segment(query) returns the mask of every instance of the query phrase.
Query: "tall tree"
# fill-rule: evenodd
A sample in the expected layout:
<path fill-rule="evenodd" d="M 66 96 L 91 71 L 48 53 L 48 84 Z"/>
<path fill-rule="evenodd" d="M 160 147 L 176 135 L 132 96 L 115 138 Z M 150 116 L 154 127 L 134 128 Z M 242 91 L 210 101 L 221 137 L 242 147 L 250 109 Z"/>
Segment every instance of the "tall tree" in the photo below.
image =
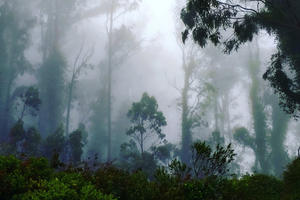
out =
<path fill-rule="evenodd" d="M 30 65 L 25 56 L 25 50 L 29 47 L 30 36 L 29 31 L 33 24 L 32 17 L 30 16 L 26 6 L 22 8 L 22 3 L 18 0 L 6 1 L 1 2 L 0 9 L 0 77 L 0 119 L 1 139 L 5 138 L 12 123 L 11 104 L 11 97 L 13 92 L 12 90 L 16 80 L 17 76 L 23 73 L 25 69 L 29 69 Z"/>
<path fill-rule="evenodd" d="M 131 125 L 126 134 L 132 138 L 136 142 L 139 147 L 140 153 L 143 154 L 149 147 L 149 142 L 155 142 L 157 137 L 160 141 L 166 137 L 162 132 L 162 127 L 167 125 L 166 120 L 162 112 L 158 110 L 158 105 L 156 100 L 154 97 L 150 97 L 147 93 L 144 93 L 140 101 L 132 104 L 132 106 L 127 115 L 130 119 Z"/>
<path fill-rule="evenodd" d="M 106 67 L 105 71 L 106 75 L 106 79 L 103 81 L 107 83 L 105 90 L 106 92 L 105 96 L 108 100 L 105 100 L 107 109 L 106 113 L 107 135 L 107 160 L 111 160 L 112 154 L 112 106 L 112 92 L 113 88 L 112 84 L 113 72 L 117 66 L 122 64 L 128 57 L 132 51 L 137 48 L 138 44 L 134 36 L 129 28 L 124 25 L 120 25 L 119 19 L 128 13 L 134 10 L 138 7 L 140 0 L 106 0 L 99 3 L 101 4 L 83 14 L 80 19 L 95 17 L 96 16 L 104 16 L 106 24 L 106 32 L 108 40 L 106 46 L 106 58 L 103 63 Z"/>
<path fill-rule="evenodd" d="M 253 124 L 255 135 L 255 154 L 256 158 L 255 169 L 263 173 L 268 173 L 270 169 L 269 163 L 267 157 L 267 135 L 266 114 L 264 110 L 264 105 L 262 101 L 262 97 L 260 93 L 261 87 L 259 76 L 260 68 L 260 60 L 258 50 L 256 50 L 256 54 L 250 53 L 250 59 L 248 68 L 250 77 L 252 82 L 251 84 L 250 95 L 251 107 L 253 119 Z"/>
<path fill-rule="evenodd" d="M 69 135 L 69 128 L 70 120 L 71 108 L 73 101 L 74 96 L 73 93 L 77 82 L 79 77 L 83 70 L 92 65 L 88 64 L 89 60 L 93 53 L 92 51 L 87 51 L 85 54 L 83 51 L 84 46 L 82 46 L 79 51 L 74 61 L 74 63 L 71 70 L 71 79 L 69 83 L 68 84 L 67 106 L 66 126 L 66 135 Z"/>
<path fill-rule="evenodd" d="M 300 50 L 299 48 L 300 18 L 300 2 L 292 0 L 281 1 L 279 0 L 270 0 L 264 1 L 258 0 L 250 1 L 244 1 L 244 4 L 232 1 L 226 2 L 218 0 L 188 0 L 185 7 L 182 11 L 181 17 L 186 26 L 186 29 L 183 34 L 183 40 L 185 40 L 191 32 L 193 38 L 201 47 L 205 47 L 208 39 L 216 45 L 223 44 L 227 53 L 238 49 L 240 45 L 252 40 L 254 35 L 258 33 L 260 29 L 266 30 L 272 35 L 274 35 L 278 43 L 278 52 L 273 55 L 271 64 L 264 75 L 264 78 L 267 79 L 275 90 L 280 96 L 280 103 L 288 113 L 297 116 L 300 110 L 300 59 L 298 55 Z M 233 27 L 233 33 L 231 37 L 223 39 L 223 34 L 222 30 L 226 30 Z"/>
<path fill-rule="evenodd" d="M 180 156 L 181 160 L 185 163 L 189 163 L 192 155 L 190 149 L 193 142 L 192 130 L 195 125 L 199 124 L 200 119 L 201 120 L 197 110 L 199 105 L 193 106 L 191 102 L 191 97 L 197 95 L 194 90 L 195 84 L 192 83 L 195 81 L 195 76 L 200 67 L 200 62 L 197 58 L 200 54 L 200 49 L 196 47 L 194 43 L 190 40 L 185 46 L 182 42 L 181 37 L 181 31 L 184 25 L 183 25 L 178 17 L 179 15 L 179 10 L 183 3 L 182 1 L 176 1 L 175 19 L 177 23 L 175 27 L 176 31 L 176 36 L 178 47 L 180 48 L 181 54 L 182 70 L 184 75 L 183 78 L 183 86 L 180 92 L 181 92 L 180 106 L 181 112 L 181 149 Z"/>
<path fill-rule="evenodd" d="M 272 92 L 268 87 L 265 92 L 264 97 L 265 105 L 270 107 L 271 108 L 271 112 L 269 117 L 269 121 L 271 121 L 270 136 L 268 141 L 270 145 L 271 149 L 270 156 L 270 163 L 272 167 L 273 173 L 273 174 L 277 176 L 281 176 L 285 166 L 287 165 L 289 161 L 289 157 L 287 151 L 284 144 L 286 140 L 288 129 L 288 127 L 291 117 L 282 110 L 279 105 L 279 100 L 277 95 L 272 94 Z"/>
<path fill-rule="evenodd" d="M 113 33 L 119 33 L 115 31 L 115 24 L 117 19 L 125 13 L 126 13 L 136 8 L 138 5 L 139 0 L 111 0 L 111 1 L 108 12 L 107 13 L 108 18 L 107 19 L 108 23 L 107 32 L 108 37 L 107 56 L 107 77 L 108 85 L 107 92 L 108 92 L 107 96 L 108 100 L 107 101 L 108 105 L 107 120 L 108 130 L 107 128 L 108 134 L 107 159 L 107 160 L 111 160 L 112 151 L 112 127 L 111 129 L 112 121 L 112 80 L 113 66 L 114 68 L 117 63 L 113 63 L 115 62 L 113 61 L 120 62 L 115 56 L 116 55 L 116 51 L 120 46 L 119 47 L 117 42 L 116 44 L 118 38 L 114 38 L 115 34 Z"/>
<path fill-rule="evenodd" d="M 46 0 L 39 2 L 40 10 L 40 14 L 39 18 L 41 33 L 41 41 L 42 63 L 39 75 L 39 83 L 43 104 L 40 113 L 40 124 L 39 124 L 41 132 L 44 136 L 54 132 L 63 120 L 63 114 L 65 110 L 65 91 L 66 87 L 65 80 L 65 72 L 68 64 L 62 51 L 62 45 L 66 34 L 75 22 L 76 23 L 79 19 L 77 18 L 79 11 L 80 5 L 86 1 L 72 0 L 59 1 L 57 0 Z"/>
<path fill-rule="evenodd" d="M 276 176 L 280 176 L 284 170 L 285 166 L 287 165 L 289 161 L 289 157 L 287 151 L 284 144 L 287 136 L 288 125 L 290 120 L 290 116 L 287 115 L 279 106 L 278 97 L 274 95 L 272 95 L 273 100 L 272 105 L 272 128 L 270 141 L 271 151 L 271 162 L 273 169 L 274 173 Z"/>

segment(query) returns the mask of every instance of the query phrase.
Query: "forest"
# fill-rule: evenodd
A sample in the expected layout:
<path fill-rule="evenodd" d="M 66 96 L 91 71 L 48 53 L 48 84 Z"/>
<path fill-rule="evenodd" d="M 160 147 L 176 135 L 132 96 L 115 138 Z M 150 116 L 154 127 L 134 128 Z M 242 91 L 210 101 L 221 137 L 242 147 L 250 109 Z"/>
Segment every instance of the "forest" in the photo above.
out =
<path fill-rule="evenodd" d="M 294 0 L 28 0 L 0 0 L 0 200 L 194 200 L 300 200 L 300 1 Z"/>

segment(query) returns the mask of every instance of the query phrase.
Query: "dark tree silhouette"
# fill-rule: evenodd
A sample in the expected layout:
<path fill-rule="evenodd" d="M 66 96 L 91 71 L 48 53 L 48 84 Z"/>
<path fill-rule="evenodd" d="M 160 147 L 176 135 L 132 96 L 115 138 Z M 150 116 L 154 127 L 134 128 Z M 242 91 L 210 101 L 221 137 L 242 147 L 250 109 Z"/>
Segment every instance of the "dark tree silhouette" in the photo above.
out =
<path fill-rule="evenodd" d="M 186 7 L 182 10 L 181 17 L 186 26 L 183 36 L 183 42 L 187 39 L 188 35 L 192 34 L 193 39 L 202 47 L 206 47 L 208 40 L 217 45 L 223 44 L 225 52 L 229 53 L 233 50 L 237 50 L 240 45 L 252 40 L 254 35 L 258 33 L 260 29 L 267 30 L 269 34 L 275 35 L 278 45 L 278 52 L 273 55 L 270 65 L 264 75 L 264 79 L 267 79 L 275 90 L 280 96 L 280 103 L 287 112 L 297 117 L 300 110 L 300 59 L 299 55 L 300 47 L 300 41 L 299 37 L 300 33 L 300 2 L 292 0 L 281 1 L 275 0 L 260 1 L 262 0 L 244 1 L 245 4 L 232 2 L 234 1 L 225 2 L 217 0 L 190 0 L 186 2 Z M 223 39 L 222 30 L 233 29 L 233 34 L 228 38 Z M 253 2 L 257 6 L 250 7 Z"/>

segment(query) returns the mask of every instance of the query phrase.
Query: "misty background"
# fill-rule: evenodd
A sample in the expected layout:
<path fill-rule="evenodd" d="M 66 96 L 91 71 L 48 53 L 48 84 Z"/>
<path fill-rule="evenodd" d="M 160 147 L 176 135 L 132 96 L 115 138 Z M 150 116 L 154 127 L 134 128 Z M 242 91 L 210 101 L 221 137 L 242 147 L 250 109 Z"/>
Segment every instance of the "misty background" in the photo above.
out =
<path fill-rule="evenodd" d="M 217 142 L 225 144 L 232 143 L 236 153 L 239 173 L 258 171 L 280 174 L 290 159 L 296 156 L 300 142 L 299 135 L 300 123 L 285 114 L 278 105 L 279 101 L 272 89 L 261 77 L 266 69 L 276 48 L 274 38 L 262 31 L 253 41 L 230 55 L 224 54 L 222 50 L 211 45 L 203 50 L 189 39 L 184 46 L 180 37 L 184 27 L 180 19 L 180 12 L 186 2 L 177 0 L 119 0 L 114 8 L 109 7 L 112 0 L 76 0 L 53 1 L 27 0 L 25 5 L 23 0 L 0 0 L 1 17 L 5 16 L 0 22 L 2 51 L 6 56 L 0 55 L 2 63 L 16 63 L 9 65 L 1 65 L 0 84 L 1 142 L 5 143 L 13 126 L 20 118 L 22 104 L 18 98 L 24 91 L 24 87 L 34 87 L 38 89 L 41 100 L 40 108 L 36 114 L 21 114 L 25 129 L 35 126 L 44 140 L 61 126 L 65 136 L 83 127 L 87 135 L 82 155 L 82 160 L 97 153 L 102 161 L 118 159 L 120 155 L 120 146 L 124 143 L 129 142 L 130 138 L 126 133 L 131 124 L 127 114 L 133 102 L 138 102 L 145 92 L 157 100 L 158 108 L 164 114 L 167 124 L 162 130 L 168 142 L 174 144 L 178 150 L 182 147 L 184 109 L 187 109 L 187 121 L 191 120 L 188 130 L 193 141 L 204 140 L 213 144 Z M 259 131 L 263 131 L 263 139 L 266 143 L 264 150 L 269 154 L 265 159 L 269 166 L 265 168 L 259 159 L 252 141 Z M 275 152 L 279 157 L 280 162 L 271 158 Z M 174 150 L 174 155 L 183 156 Z M 9 55 L 15 57 L 9 61 Z M 278 170 L 273 164 L 278 163 Z M 265 123 L 257 125 L 261 120 Z"/>

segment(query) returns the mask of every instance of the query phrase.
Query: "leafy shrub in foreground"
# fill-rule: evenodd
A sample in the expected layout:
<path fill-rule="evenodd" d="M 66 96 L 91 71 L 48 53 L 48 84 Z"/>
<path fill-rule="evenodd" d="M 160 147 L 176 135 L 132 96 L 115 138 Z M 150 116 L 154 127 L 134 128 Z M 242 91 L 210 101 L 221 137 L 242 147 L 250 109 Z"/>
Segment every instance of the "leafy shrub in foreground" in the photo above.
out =
<path fill-rule="evenodd" d="M 283 175 L 284 183 L 284 193 L 285 191 L 284 199 L 291 200 L 296 200 L 300 199 L 300 157 L 296 159 L 293 162 L 288 165 L 286 170 Z"/>
<path fill-rule="evenodd" d="M 252 175 L 247 175 L 243 177 L 237 182 L 235 194 L 236 195 L 236 199 L 251 200 L 280 200 L 281 193 L 283 189 L 283 185 L 281 181 L 274 177 L 266 175 L 260 174 L 256 174 Z"/>
<path fill-rule="evenodd" d="M 86 200 L 113 200 L 114 198 L 110 195 L 105 195 L 100 191 L 87 179 L 83 175 L 80 171 L 76 172 L 72 172 L 72 170 L 59 172 L 55 172 L 50 166 L 48 162 L 45 158 L 30 158 L 24 161 L 19 160 L 13 156 L 8 157 L 0 156 L 0 200 L 55 200 L 59 199 Z"/>

